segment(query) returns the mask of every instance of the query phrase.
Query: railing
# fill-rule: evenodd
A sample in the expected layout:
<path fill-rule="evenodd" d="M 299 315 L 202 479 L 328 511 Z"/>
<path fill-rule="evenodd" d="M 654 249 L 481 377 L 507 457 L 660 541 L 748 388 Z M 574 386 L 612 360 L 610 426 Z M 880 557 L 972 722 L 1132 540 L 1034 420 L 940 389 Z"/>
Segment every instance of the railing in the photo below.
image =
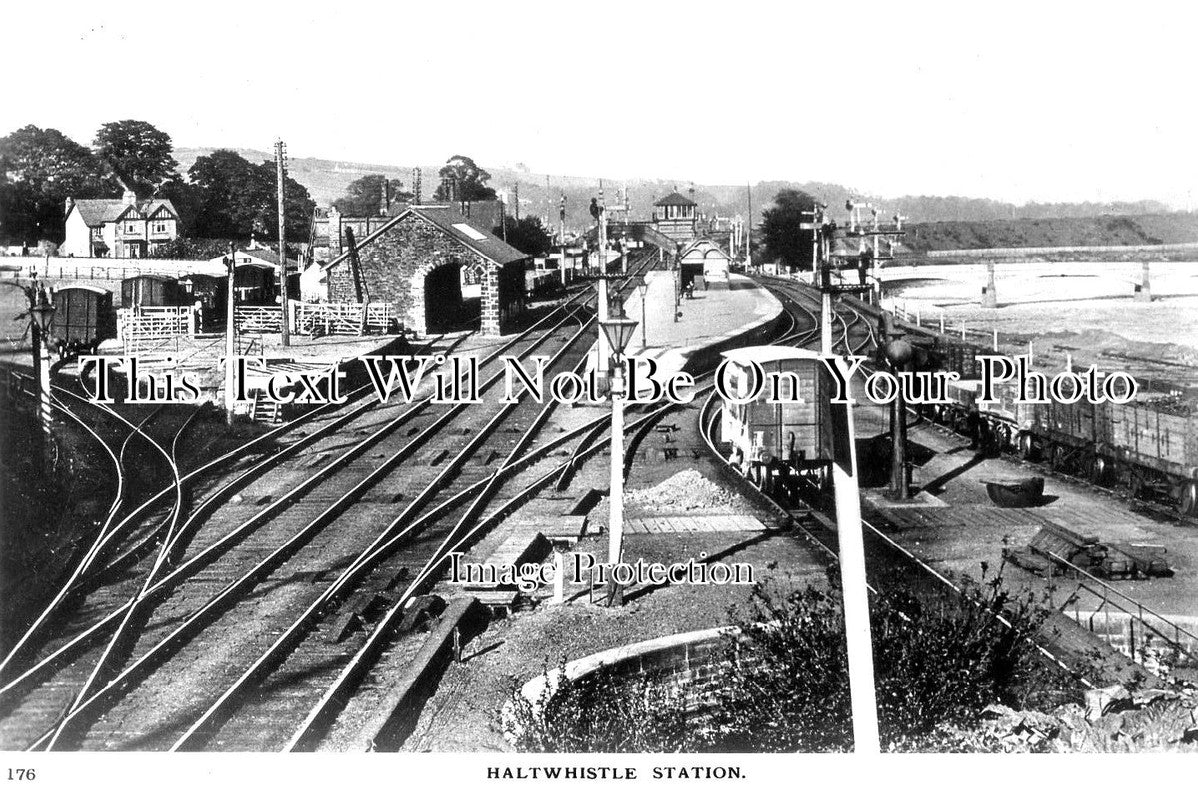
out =
<path fill-rule="evenodd" d="M 351 303 L 300 303 L 295 306 L 295 329 L 300 332 L 309 333 L 318 331 L 333 334 L 355 334 L 367 332 L 362 330 L 362 318 L 363 304 Z M 367 330 L 387 331 L 394 316 L 392 303 L 370 303 L 367 307 L 366 326 Z"/>
<path fill-rule="evenodd" d="M 179 276 L 201 272 L 211 267 L 205 261 L 181 259 L 75 257 L 51 257 L 48 261 L 44 256 L 31 255 L 27 256 L 0 256 L 0 266 L 16 268 L 12 277 L 19 279 L 30 279 L 35 272 L 42 279 L 70 279 L 118 281 L 146 274 L 162 274 Z"/>
<path fill-rule="evenodd" d="M 234 312 L 236 331 L 275 332 L 280 332 L 282 325 L 282 309 L 277 306 L 236 306 Z"/>
<path fill-rule="evenodd" d="M 130 309 L 118 309 L 118 324 L 121 338 L 127 354 L 142 354 L 162 347 L 169 342 L 177 344 L 180 338 L 194 335 L 196 326 L 194 309 L 186 306 L 137 306 Z"/>
<path fill-rule="evenodd" d="M 1198 656 L 1198 636 L 1125 594 L 1118 589 L 1058 555 L 1046 551 L 1045 555 L 1066 569 L 1066 573 L 1075 573 L 1078 580 L 1078 586 L 1071 601 L 1074 605 L 1073 614 L 1075 622 L 1089 630 L 1094 631 L 1094 618 L 1100 614 L 1105 614 L 1105 631 L 1108 642 L 1112 639 L 1111 608 L 1128 616 L 1129 624 L 1137 620 L 1142 631 L 1147 630 L 1158 636 L 1178 655 L 1192 659 Z M 1076 596 L 1084 592 L 1100 601 L 1098 607 L 1090 612 L 1083 624 L 1083 612 L 1076 604 Z M 1134 659 L 1137 653 L 1134 625 L 1129 628 L 1128 641 L 1129 655 Z M 1144 645 L 1140 646 L 1140 653 L 1144 652 Z"/>

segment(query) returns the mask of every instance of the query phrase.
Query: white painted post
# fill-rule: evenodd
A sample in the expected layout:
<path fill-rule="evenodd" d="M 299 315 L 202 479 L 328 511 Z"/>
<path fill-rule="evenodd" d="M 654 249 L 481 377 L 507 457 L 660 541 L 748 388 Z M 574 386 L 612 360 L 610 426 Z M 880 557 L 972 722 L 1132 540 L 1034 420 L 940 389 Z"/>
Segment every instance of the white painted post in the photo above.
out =
<path fill-rule="evenodd" d="M 843 453 L 842 459 L 834 459 L 832 465 L 838 546 L 844 611 L 851 700 L 851 712 L 855 751 L 867 757 L 876 756 L 880 750 L 866 569 L 855 449 L 852 444 L 855 440 L 853 415 L 850 406 L 845 406 L 846 430 L 834 430 L 832 434 L 848 445 L 838 449 Z"/>
<path fill-rule="evenodd" d="M 564 565 L 562 553 L 559 551 L 555 551 L 554 556 L 554 571 L 552 604 L 560 604 L 564 602 Z"/>
<path fill-rule="evenodd" d="M 614 565 L 621 563 L 622 554 L 623 502 L 623 457 L 624 453 L 623 436 L 624 417 L 623 400 L 624 384 L 622 367 L 618 362 L 612 367 L 611 398 L 612 404 L 611 427 L 610 487 L 609 494 L 609 540 L 608 563 L 613 565 L 612 585 L 609 592 L 612 602 L 618 604 L 622 599 L 622 589 L 614 580 Z"/>
<path fill-rule="evenodd" d="M 945 323 L 944 314 L 941 310 L 939 317 L 939 330 L 940 334 L 945 334 Z"/>
<path fill-rule="evenodd" d="M 994 328 L 992 334 L 992 349 L 997 352 L 998 350 L 998 333 L 997 328 Z"/>

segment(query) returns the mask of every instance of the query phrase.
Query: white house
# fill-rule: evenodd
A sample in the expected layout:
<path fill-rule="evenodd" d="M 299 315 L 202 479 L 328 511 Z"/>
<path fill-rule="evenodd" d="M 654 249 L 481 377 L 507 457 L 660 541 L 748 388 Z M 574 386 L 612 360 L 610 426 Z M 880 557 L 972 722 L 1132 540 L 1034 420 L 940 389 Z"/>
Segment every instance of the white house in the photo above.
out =
<path fill-rule="evenodd" d="M 730 256 L 711 239 L 698 239 L 683 249 L 680 259 L 683 280 L 702 274 L 707 287 L 727 288 L 729 281 Z"/>
<path fill-rule="evenodd" d="M 179 237 L 179 215 L 170 200 L 152 199 L 139 201 L 133 192 L 127 190 L 122 198 L 75 200 L 69 197 L 66 202 L 66 237 L 59 251 L 60 255 L 82 257 L 142 258 L 151 255 L 161 247 Z"/>

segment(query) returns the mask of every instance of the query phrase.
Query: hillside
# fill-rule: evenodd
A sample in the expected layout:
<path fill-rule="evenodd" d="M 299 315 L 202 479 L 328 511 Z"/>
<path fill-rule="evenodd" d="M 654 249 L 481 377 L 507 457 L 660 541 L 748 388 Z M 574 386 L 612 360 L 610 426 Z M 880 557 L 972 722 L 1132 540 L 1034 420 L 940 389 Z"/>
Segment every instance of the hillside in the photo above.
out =
<path fill-rule="evenodd" d="M 1071 246 L 1129 246 L 1189 243 L 1198 242 L 1198 213 L 1175 212 L 1160 214 L 1120 215 L 1067 218 L 924 222 L 911 225 L 903 243 L 907 249 L 919 253 L 936 250 L 991 248 Z"/>
<path fill-rule="evenodd" d="M 980 198 L 911 196 L 887 198 L 866 195 L 852 188 L 832 183 L 781 181 L 761 181 L 751 187 L 755 221 L 760 222 L 760 212 L 781 189 L 799 189 L 827 202 L 834 216 L 844 216 L 844 203 L 849 197 L 881 207 L 887 220 L 899 210 L 910 223 L 945 221 L 984 222 L 1002 220 L 1016 223 L 1021 229 L 1025 221 L 1117 215 L 1133 216 L 1160 215 L 1171 210 L 1155 200 L 1117 203 L 1036 204 L 1018 205 Z M 481 165 L 492 174 L 491 186 L 513 195 L 513 188 L 519 186 L 520 214 L 547 216 L 556 223 L 561 193 L 567 194 L 568 226 L 576 231 L 590 225 L 587 204 L 599 192 L 598 178 L 575 176 L 548 176 L 532 173 L 522 167 Z M 374 164 L 313 158 L 291 158 L 289 163 L 292 176 L 307 188 L 318 205 L 326 207 L 343 193 L 348 183 L 369 173 L 381 173 L 409 187 L 414 165 Z M 745 185 L 695 185 L 695 199 L 704 214 L 725 216 L 746 215 L 748 203 Z M 683 178 L 635 179 L 627 182 L 634 219 L 647 219 L 654 201 L 673 190 L 688 191 L 691 183 Z M 174 153 L 184 174 L 199 156 L 212 152 L 215 148 L 179 148 Z M 429 198 L 436 187 L 439 164 L 422 165 L 424 198 Z M 604 178 L 605 196 L 610 206 L 616 203 L 616 192 L 625 182 Z M 254 163 L 274 158 L 270 152 L 233 147 Z M 957 235 L 969 238 L 964 229 Z M 1146 228 L 1149 236 L 1159 235 Z"/>

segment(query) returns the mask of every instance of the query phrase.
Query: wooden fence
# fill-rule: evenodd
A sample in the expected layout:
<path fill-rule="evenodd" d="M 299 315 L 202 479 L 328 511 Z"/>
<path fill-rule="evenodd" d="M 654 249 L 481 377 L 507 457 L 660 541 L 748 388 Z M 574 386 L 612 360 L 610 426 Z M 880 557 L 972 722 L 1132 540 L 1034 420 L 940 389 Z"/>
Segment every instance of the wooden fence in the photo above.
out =
<path fill-rule="evenodd" d="M 196 320 L 194 308 L 186 306 L 136 306 L 128 309 L 118 309 L 118 331 L 120 339 L 124 344 L 126 353 L 132 355 L 141 355 L 153 350 L 164 349 L 171 343 L 177 348 L 180 338 L 195 336 L 196 330 Z"/>
<path fill-rule="evenodd" d="M 394 316 L 392 303 L 368 303 L 366 321 L 366 331 L 362 331 L 362 319 L 363 305 L 355 303 L 300 303 L 295 306 L 295 318 L 293 322 L 296 331 L 303 333 L 354 334 L 369 332 L 385 332 L 390 329 Z"/>

